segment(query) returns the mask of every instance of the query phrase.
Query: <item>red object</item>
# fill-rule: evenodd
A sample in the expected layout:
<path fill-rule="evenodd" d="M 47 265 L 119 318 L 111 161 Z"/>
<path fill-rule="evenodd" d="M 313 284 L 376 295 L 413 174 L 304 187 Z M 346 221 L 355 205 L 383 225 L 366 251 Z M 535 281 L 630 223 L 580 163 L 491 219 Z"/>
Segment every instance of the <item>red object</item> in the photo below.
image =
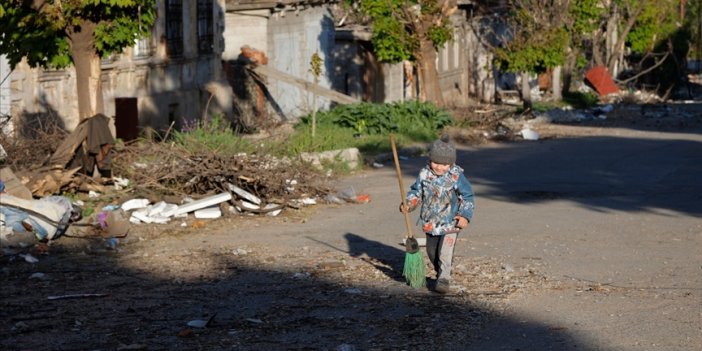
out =
<path fill-rule="evenodd" d="M 610 74 L 607 69 L 603 66 L 596 66 L 588 71 L 585 75 L 585 79 L 590 83 L 601 96 L 605 96 L 611 94 L 620 92 L 618 88 L 612 79 Z"/>

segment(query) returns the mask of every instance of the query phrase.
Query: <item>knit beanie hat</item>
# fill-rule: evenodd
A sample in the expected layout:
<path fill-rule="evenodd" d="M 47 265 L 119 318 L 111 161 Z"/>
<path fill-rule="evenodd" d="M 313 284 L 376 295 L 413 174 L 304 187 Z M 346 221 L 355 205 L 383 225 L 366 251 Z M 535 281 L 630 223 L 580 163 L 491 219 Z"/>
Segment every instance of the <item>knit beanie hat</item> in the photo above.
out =
<path fill-rule="evenodd" d="M 454 164 L 456 160 L 456 151 L 455 147 L 449 140 L 449 135 L 443 134 L 440 139 L 433 142 L 430 149 L 429 154 L 430 161 L 441 164 Z"/>

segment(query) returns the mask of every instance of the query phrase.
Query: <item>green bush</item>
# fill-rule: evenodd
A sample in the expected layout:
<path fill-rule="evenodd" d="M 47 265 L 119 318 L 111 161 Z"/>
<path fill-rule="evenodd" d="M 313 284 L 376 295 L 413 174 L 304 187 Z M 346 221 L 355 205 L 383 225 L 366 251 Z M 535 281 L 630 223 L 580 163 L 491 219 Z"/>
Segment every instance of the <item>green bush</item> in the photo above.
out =
<path fill-rule="evenodd" d="M 318 113 L 317 118 L 318 126 L 333 125 L 351 130 L 358 136 L 387 135 L 391 132 L 410 136 L 414 139 L 427 141 L 435 138 L 439 130 L 453 123 L 453 119 L 447 111 L 438 108 L 430 103 L 423 103 L 416 101 L 409 101 L 384 104 L 362 103 L 339 106 L 331 110 Z M 297 128 L 307 128 L 311 122 L 311 115 L 302 118 Z"/>
<path fill-rule="evenodd" d="M 568 92 L 563 94 L 563 101 L 575 108 L 582 109 L 589 108 L 594 106 L 598 104 L 599 98 L 597 94 L 592 92 Z"/>

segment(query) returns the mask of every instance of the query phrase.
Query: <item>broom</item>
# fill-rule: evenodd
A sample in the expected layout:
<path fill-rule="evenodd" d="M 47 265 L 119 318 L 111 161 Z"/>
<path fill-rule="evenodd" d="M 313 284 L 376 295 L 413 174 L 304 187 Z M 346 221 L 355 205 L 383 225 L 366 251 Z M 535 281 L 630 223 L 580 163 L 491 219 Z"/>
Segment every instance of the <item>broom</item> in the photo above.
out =
<path fill-rule="evenodd" d="M 419 245 L 417 241 L 413 236 L 409 215 L 406 211 L 403 211 L 407 232 L 407 237 L 405 241 L 406 252 L 403 270 L 403 275 L 410 286 L 414 288 L 419 288 L 425 286 L 426 280 L 426 268 L 423 256 L 419 249 Z M 401 201 L 405 205 L 405 195 L 400 166 L 394 139 L 394 135 L 390 133 L 390 140 L 400 191 Z"/>

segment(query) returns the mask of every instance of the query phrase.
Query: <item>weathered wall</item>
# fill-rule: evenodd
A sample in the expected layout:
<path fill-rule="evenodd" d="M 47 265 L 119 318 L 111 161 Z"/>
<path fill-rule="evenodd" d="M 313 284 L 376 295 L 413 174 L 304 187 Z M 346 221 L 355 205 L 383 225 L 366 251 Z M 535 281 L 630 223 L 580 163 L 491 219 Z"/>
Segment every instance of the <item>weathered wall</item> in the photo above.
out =
<path fill-rule="evenodd" d="M 231 114 L 231 99 L 226 92 L 227 85 L 222 83 L 222 71 L 220 57 L 223 47 L 222 34 L 224 27 L 223 0 L 215 0 L 213 4 L 213 29 L 214 33 L 213 52 L 209 54 L 198 54 L 196 28 L 197 24 L 196 1 L 183 1 L 183 54 L 178 57 L 168 57 L 165 46 L 165 1 L 157 2 L 158 16 L 150 38 L 139 43 L 140 49 L 127 48 L 123 53 L 103 60 L 102 88 L 106 116 L 115 116 L 115 98 L 136 97 L 138 102 L 139 125 L 164 130 L 174 121 L 177 128 L 188 120 L 199 120 L 203 113 L 213 91 L 216 96 L 209 102 L 208 113 Z M 58 116 L 67 130 L 72 130 L 78 123 L 78 108 L 75 96 L 75 70 L 71 67 L 64 70 L 36 70 L 20 63 L 12 74 L 12 115 L 46 114 Z"/>
<path fill-rule="evenodd" d="M 234 12 L 227 12 L 225 15 L 225 27 L 223 36 L 225 41 L 224 50 L 222 54 L 222 59 L 226 61 L 235 60 L 239 57 L 241 47 L 247 45 L 268 55 L 268 34 L 267 25 L 272 12 L 268 8 L 261 10 L 253 10 Z"/>
<path fill-rule="evenodd" d="M 10 86 L 11 82 L 10 77 L 11 72 L 9 63 L 7 59 L 4 55 L 0 55 L 0 133 L 7 133 L 11 132 L 10 124 L 7 123 L 11 108 L 11 93 Z"/>
<path fill-rule="evenodd" d="M 334 24 L 329 11 L 326 5 L 305 8 L 298 11 L 277 12 L 272 15 L 268 23 L 268 53 L 269 61 L 268 65 L 276 69 L 306 80 L 311 82 L 315 79 L 310 69 L 310 61 L 314 53 L 318 54 L 323 61 L 322 69 L 318 84 L 323 87 L 331 88 L 330 78 L 333 70 L 333 62 L 332 49 L 334 45 Z M 286 117 L 293 120 L 312 111 L 313 95 L 299 88 L 284 82 L 274 81 L 268 81 L 268 89 Z M 327 108 L 331 102 L 327 99 L 317 96 L 316 100 L 317 108 Z"/>
<path fill-rule="evenodd" d="M 225 28 L 224 35 L 225 47 L 221 58 L 226 61 L 234 61 L 240 57 L 242 47 L 246 45 L 264 54 L 268 59 L 267 66 L 313 83 L 315 78 L 311 71 L 310 61 L 314 53 L 318 54 L 323 62 L 318 84 L 323 87 L 330 88 L 333 65 L 332 53 L 334 37 L 334 24 L 326 4 L 312 6 L 302 5 L 289 5 L 284 9 L 260 5 L 261 9 L 249 10 L 230 9 L 225 16 Z M 268 95 L 267 100 L 268 107 L 267 118 L 271 120 L 295 121 L 300 117 L 312 111 L 313 100 L 316 99 L 316 108 L 325 108 L 329 106 L 329 100 L 319 96 L 315 97 L 303 89 L 287 83 L 264 77 Z M 234 87 L 238 112 L 244 120 L 259 120 L 257 124 L 263 124 L 260 116 L 255 116 L 255 102 L 244 99 L 256 100 L 256 94 L 263 94 L 255 90 L 239 92 L 241 87 Z M 247 78 L 242 76 L 240 64 L 234 62 L 230 74 L 240 75 L 231 79 L 232 84 L 245 84 Z"/>

